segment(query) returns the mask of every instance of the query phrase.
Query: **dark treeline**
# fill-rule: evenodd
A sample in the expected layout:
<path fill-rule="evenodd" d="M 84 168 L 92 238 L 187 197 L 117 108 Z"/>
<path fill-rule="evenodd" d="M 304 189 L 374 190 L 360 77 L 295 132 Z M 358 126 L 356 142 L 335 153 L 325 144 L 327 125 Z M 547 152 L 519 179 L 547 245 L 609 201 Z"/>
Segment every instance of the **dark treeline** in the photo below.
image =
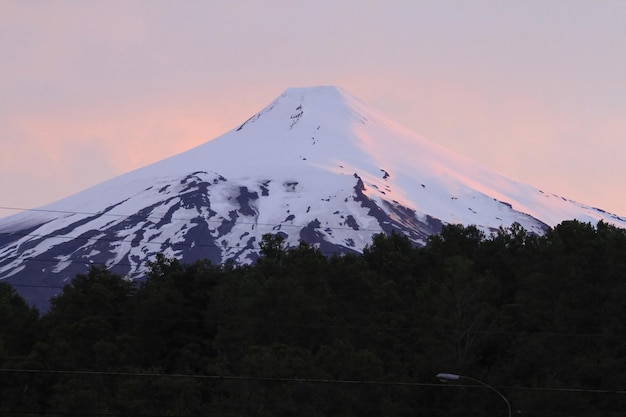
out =
<path fill-rule="evenodd" d="M 52 303 L 50 311 L 41 317 L 8 284 L 0 286 L 0 416 L 403 416 L 507 416 L 506 403 L 492 391 L 470 381 L 443 384 L 434 377 L 439 372 L 456 373 L 486 382 L 510 400 L 514 416 L 625 416 L 626 409 L 626 231 L 600 222 L 597 226 L 575 221 L 561 223 L 542 236 L 531 235 L 516 225 L 487 237 L 474 227 L 448 226 L 423 247 L 415 249 L 406 237 L 397 234 L 376 236 L 362 255 L 326 256 L 306 244 L 286 251 L 279 236 L 264 236 L 260 261 L 251 266 L 213 265 L 206 261 L 188 265 L 160 256 L 150 265 L 149 277 L 138 286 L 100 267 L 75 278 Z"/>

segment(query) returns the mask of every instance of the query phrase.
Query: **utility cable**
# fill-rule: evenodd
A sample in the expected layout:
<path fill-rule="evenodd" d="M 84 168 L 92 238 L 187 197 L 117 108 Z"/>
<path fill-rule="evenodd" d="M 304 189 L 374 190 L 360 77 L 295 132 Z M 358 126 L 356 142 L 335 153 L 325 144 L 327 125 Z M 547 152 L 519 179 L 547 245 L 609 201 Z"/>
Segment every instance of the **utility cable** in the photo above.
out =
<path fill-rule="evenodd" d="M 137 217 L 148 220 L 163 220 L 168 216 L 162 216 L 150 215 L 146 216 L 138 214 L 118 214 L 103 212 L 90 212 L 68 211 L 44 209 L 11 207 L 5 206 L 0 206 L 0 210 L 19 210 L 29 212 L 39 212 L 75 215 L 98 216 L 108 216 L 122 218 L 133 218 Z M 267 223 L 244 221 L 235 221 L 237 224 L 254 226 L 275 227 L 286 227 L 303 228 L 310 225 L 287 223 Z M 214 220 L 205 218 L 199 215 L 194 217 L 170 217 L 168 223 L 174 221 L 187 222 L 196 219 L 200 217 L 208 223 L 217 223 L 222 224 L 229 221 L 225 218 L 220 220 L 216 219 Z M 352 227 L 332 226 L 324 227 L 333 230 L 356 230 Z M 358 231 L 371 232 L 381 232 L 381 229 L 369 229 L 359 228 Z"/>

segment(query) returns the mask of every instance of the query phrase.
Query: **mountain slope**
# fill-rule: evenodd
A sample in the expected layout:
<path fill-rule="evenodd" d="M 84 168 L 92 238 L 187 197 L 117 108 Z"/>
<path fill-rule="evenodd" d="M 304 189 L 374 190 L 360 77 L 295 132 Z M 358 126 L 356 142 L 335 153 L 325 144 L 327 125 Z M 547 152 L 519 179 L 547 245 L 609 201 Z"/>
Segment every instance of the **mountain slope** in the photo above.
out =
<path fill-rule="evenodd" d="M 288 89 L 270 105 L 228 133 L 188 151 L 112 179 L 37 210 L 20 213 L 0 220 L 0 278 L 13 282 L 28 299 L 40 306 L 65 282 L 92 263 L 104 264 L 121 274 L 139 277 L 145 269 L 145 262 L 160 252 L 189 262 L 202 257 L 219 263 L 231 258 L 237 263 L 253 262 L 258 255 L 258 242 L 264 233 L 282 233 L 288 245 L 296 245 L 300 239 L 316 244 L 327 253 L 361 251 L 375 233 L 397 230 L 407 234 L 417 245 L 424 242 L 428 235 L 438 232 L 444 223 L 474 224 L 487 232 L 517 222 L 531 232 L 540 233 L 564 220 L 573 219 L 595 223 L 600 220 L 626 228 L 626 219 L 575 202 L 511 180 L 498 173 L 425 140 L 397 124 L 344 91 L 334 87 Z"/>

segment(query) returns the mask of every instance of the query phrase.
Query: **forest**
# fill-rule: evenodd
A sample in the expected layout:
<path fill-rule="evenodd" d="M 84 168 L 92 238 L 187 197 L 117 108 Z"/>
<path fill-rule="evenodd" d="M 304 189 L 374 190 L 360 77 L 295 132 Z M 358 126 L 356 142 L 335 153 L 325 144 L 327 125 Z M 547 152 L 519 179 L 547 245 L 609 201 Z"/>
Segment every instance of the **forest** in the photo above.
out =
<path fill-rule="evenodd" d="M 0 416 L 186 416 L 254 417 L 295 416 L 307 417 L 432 416 L 626 416 L 626 230 L 603 223 L 565 221 L 540 236 L 531 234 L 516 224 L 487 236 L 474 226 L 449 225 L 418 248 L 401 234 L 376 235 L 362 254 L 328 255 L 304 243 L 287 249 L 280 235 L 264 235 L 260 259 L 251 266 L 215 265 L 205 260 L 187 265 L 160 255 L 149 264 L 149 275 L 137 284 L 96 265 L 64 287 L 45 315 L 30 307 L 10 285 L 0 283 Z M 441 371 L 468 377 L 444 383 L 435 377 Z"/>

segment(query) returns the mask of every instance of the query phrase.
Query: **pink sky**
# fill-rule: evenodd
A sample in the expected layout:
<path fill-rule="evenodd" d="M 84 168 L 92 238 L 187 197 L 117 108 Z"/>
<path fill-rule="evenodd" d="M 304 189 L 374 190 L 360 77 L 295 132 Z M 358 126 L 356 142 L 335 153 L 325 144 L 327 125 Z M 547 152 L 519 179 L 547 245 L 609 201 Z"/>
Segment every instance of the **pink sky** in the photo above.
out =
<path fill-rule="evenodd" d="M 32 208 L 60 199 L 102 181 L 198 145 L 240 124 L 289 87 L 337 84 L 424 137 L 488 165 L 517 180 L 626 217 L 626 74 L 626 1 L 511 1 L 368 1 L 364 0 L 242 1 L 0 1 L 0 207 Z M 0 217 L 16 212 L 0 208 Z"/>

